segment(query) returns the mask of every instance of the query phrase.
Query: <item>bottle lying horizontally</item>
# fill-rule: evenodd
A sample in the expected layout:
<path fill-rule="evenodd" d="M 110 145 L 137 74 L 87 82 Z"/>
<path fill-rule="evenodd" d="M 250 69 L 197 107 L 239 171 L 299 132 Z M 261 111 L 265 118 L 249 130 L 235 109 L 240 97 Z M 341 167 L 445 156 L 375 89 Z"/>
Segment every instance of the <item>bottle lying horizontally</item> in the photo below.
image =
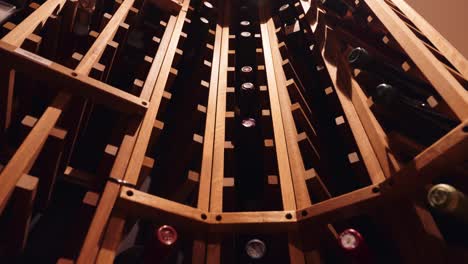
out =
<path fill-rule="evenodd" d="M 358 47 L 349 52 L 348 59 L 349 65 L 353 68 L 363 70 L 387 83 L 400 87 L 405 88 L 402 92 L 409 96 L 424 102 L 431 98 L 439 100 L 440 98 L 437 94 L 433 92 L 432 86 L 406 73 L 401 69 L 389 63 L 370 54 L 365 48 Z"/>
<path fill-rule="evenodd" d="M 425 102 L 414 99 L 406 95 L 404 89 L 384 83 L 377 86 L 373 92 L 372 97 L 375 104 L 374 110 L 377 116 L 383 117 L 386 122 L 394 129 L 402 133 L 423 145 L 429 145 L 436 141 L 457 126 L 457 122 L 438 112 L 429 107 Z"/>

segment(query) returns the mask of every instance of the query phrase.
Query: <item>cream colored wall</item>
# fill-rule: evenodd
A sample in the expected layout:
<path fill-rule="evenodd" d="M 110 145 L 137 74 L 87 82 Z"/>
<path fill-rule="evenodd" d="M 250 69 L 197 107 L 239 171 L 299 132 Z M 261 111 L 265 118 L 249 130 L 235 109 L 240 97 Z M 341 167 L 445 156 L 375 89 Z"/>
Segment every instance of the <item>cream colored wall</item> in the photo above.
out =
<path fill-rule="evenodd" d="M 468 59 L 468 0 L 406 0 L 410 5 L 430 23 L 448 40 Z"/>

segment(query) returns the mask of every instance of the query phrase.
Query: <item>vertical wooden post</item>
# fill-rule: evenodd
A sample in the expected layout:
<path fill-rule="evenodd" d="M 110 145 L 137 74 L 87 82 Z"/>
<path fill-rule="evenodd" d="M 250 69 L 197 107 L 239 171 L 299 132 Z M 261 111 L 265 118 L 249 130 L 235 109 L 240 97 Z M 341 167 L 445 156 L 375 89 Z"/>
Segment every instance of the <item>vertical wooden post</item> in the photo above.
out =
<path fill-rule="evenodd" d="M 4 134 L 10 126 L 11 122 L 12 115 L 13 99 L 15 72 L 12 68 L 7 67 L 5 64 L 0 67 L 0 135 Z"/>

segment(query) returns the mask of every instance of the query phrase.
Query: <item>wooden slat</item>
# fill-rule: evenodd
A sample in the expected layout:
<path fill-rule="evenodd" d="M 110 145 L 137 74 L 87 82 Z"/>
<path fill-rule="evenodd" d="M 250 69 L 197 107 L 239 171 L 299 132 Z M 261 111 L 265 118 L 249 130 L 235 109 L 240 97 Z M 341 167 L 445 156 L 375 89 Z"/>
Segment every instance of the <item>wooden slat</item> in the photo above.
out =
<path fill-rule="evenodd" d="M 29 16 L 24 20 L 13 30 L 5 36 L 2 40 L 12 45 L 19 47 L 23 42 L 41 23 L 45 25 L 45 23 L 49 17 L 56 9 L 60 10 L 63 6 L 67 0 L 48 0 L 43 4 Z"/>
<path fill-rule="evenodd" d="M 317 203 L 306 209 L 297 211 L 300 224 L 305 226 L 310 225 L 318 225 L 332 222 L 341 219 L 345 219 L 354 215 L 360 214 L 362 210 L 367 210 L 370 208 L 375 207 L 378 203 L 383 201 L 383 196 L 380 191 L 380 187 L 376 185 L 372 185 L 367 187 L 366 187 L 344 195 L 332 198 L 323 202 Z"/>
<path fill-rule="evenodd" d="M 29 134 L 0 174 L 0 213 L 2 212 L 11 194 L 15 185 L 22 175 L 29 172 L 37 157 L 51 130 L 52 130 L 62 111 L 61 110 L 64 106 L 63 101 L 69 100 L 69 96 L 64 94 L 63 96 L 59 96 L 56 102 L 57 104 L 48 107 L 43 116 L 45 118 L 40 118 Z"/>
<path fill-rule="evenodd" d="M 96 257 L 98 253 L 99 247 L 99 241 L 105 225 L 111 212 L 113 209 L 115 201 L 116 200 L 120 190 L 120 185 L 116 183 L 112 182 L 108 182 L 105 187 L 94 216 L 85 239 L 84 243 L 79 256 L 76 262 L 77 264 L 81 264 L 94 263 Z"/>
<path fill-rule="evenodd" d="M 215 36 L 213 50 L 213 55 L 207 110 L 202 164 L 198 194 L 198 209 L 214 212 L 222 212 L 223 208 L 223 193 L 224 159 L 225 123 L 226 101 L 227 73 L 228 62 L 229 36 L 230 9 L 231 5 L 230 1 L 222 1 L 217 8 L 221 11 L 218 15 L 218 22 L 216 26 Z M 221 262 L 221 239 L 215 235 L 209 235 L 206 241 L 200 240 L 195 240 L 193 247 L 192 263 L 204 263 L 206 258 L 206 264 L 216 264 Z"/>
<path fill-rule="evenodd" d="M 212 173 L 210 199 L 210 211 L 215 212 L 222 212 L 224 172 L 225 139 L 226 127 L 225 121 L 226 117 L 226 101 L 228 81 L 227 73 L 228 65 L 229 37 L 230 28 L 229 27 L 231 2 L 228 0 L 224 2 L 223 24 L 221 39 L 219 40 L 220 44 L 219 74 L 216 110 L 215 131 L 213 157 Z"/>
<path fill-rule="evenodd" d="M 96 213 L 94 217 L 78 260 L 82 263 L 88 263 L 87 261 L 95 259 L 98 253 L 99 245 L 99 241 L 104 231 L 105 226 L 111 214 L 111 209 L 101 213 Z M 140 127 L 134 135 L 125 135 L 110 174 L 110 177 L 121 180 L 125 178 L 125 174 L 139 134 Z M 140 97 L 149 99 L 155 86 L 159 72 L 162 65 L 165 52 L 157 52 L 142 92 Z M 113 206 L 118 198 L 120 188 L 115 188 L 113 182 L 108 182 L 104 191 L 109 187 L 109 194 L 105 193 L 102 197 L 109 197 L 107 200 L 101 199 L 96 212 L 100 212 L 102 208 L 106 209 L 109 205 Z M 166 50 L 168 46 L 172 43 L 173 30 L 178 19 L 177 17 L 171 17 L 169 21 L 159 47 L 158 51 Z M 101 262 L 112 262 L 117 248 L 106 248 L 101 249 L 102 253 L 99 253 Z M 118 244 L 114 237 L 105 236 L 105 246 L 114 246 Z M 122 232 L 123 225 L 117 226 L 112 225 L 109 234 Z M 106 252 L 104 251 L 112 251 L 113 253 Z M 153 117 L 153 125 L 155 119 Z"/>
<path fill-rule="evenodd" d="M 305 169 L 298 143 L 296 126 L 291 111 L 291 100 L 288 93 L 285 73 L 284 72 L 282 59 L 279 50 L 275 27 L 272 18 L 267 19 L 268 13 L 261 8 L 260 11 L 260 19 L 267 22 L 261 24 L 261 29 L 265 61 L 265 65 L 269 86 L 269 91 L 273 90 L 269 82 L 275 82 L 277 90 L 278 102 L 279 108 L 275 109 L 270 93 L 272 116 L 274 119 L 275 111 L 280 115 L 283 123 L 284 134 L 287 151 L 287 159 L 291 170 L 289 176 L 293 186 L 283 186 L 284 178 L 280 184 L 282 192 L 283 206 L 284 210 L 309 207 L 311 203 L 305 180 Z M 302 245 L 301 236 L 297 233 L 288 233 L 289 249 L 289 254 L 291 263 L 306 263 L 304 253 L 297 248 Z M 293 197 L 294 200 L 290 205 L 287 197 Z M 280 180 L 287 175 L 279 173 Z M 275 138 L 278 132 L 274 127 Z M 278 159 L 281 153 L 277 153 Z M 283 191 L 289 191 L 288 195 Z M 268 75 L 269 72 L 275 75 Z M 270 61 L 266 60 L 269 56 Z M 270 78 L 276 78 L 271 81 Z M 287 183 L 291 184 L 288 179 Z"/>
<path fill-rule="evenodd" d="M 338 70 L 330 73 L 340 72 L 341 74 L 336 79 L 344 80 L 338 88 L 337 94 L 348 95 L 354 104 L 359 115 L 363 121 L 366 131 L 370 138 L 374 148 L 377 153 L 377 157 L 382 165 L 385 176 L 389 177 L 396 173 L 400 169 L 400 165 L 390 150 L 388 140 L 385 134 L 368 107 L 367 103 L 367 99 L 358 83 L 351 77 L 350 71 L 346 65 L 343 58 L 339 56 L 336 58 L 335 54 L 338 54 L 338 46 L 336 43 L 331 29 L 326 29 L 326 43 L 324 46 L 328 50 L 323 53 L 324 57 L 332 65 L 337 65 Z M 437 229 L 434 223 L 429 221 L 425 221 L 426 225 L 432 224 L 432 229 Z M 377 183 L 382 182 L 382 178 L 378 178 L 372 182 Z M 440 253 L 434 252 L 435 256 Z M 341 91 L 352 91 L 345 93 Z"/>
<path fill-rule="evenodd" d="M 217 113 L 217 104 L 219 103 L 218 92 L 219 88 L 218 81 L 220 71 L 225 70 L 220 64 L 222 53 L 221 55 L 222 36 L 225 29 L 220 24 L 216 24 L 216 29 L 214 47 L 210 81 L 206 114 L 206 119 L 203 144 L 202 164 L 201 165 L 200 181 L 197 207 L 202 210 L 206 211 L 210 211 L 210 199 L 211 195 L 205 195 L 210 193 L 212 177 L 212 168 L 215 157 L 214 156 L 213 150 L 215 142 L 216 125 L 216 116 L 220 114 L 223 116 L 224 111 Z M 221 195 L 214 198 L 211 202 L 212 204 L 216 204 L 216 207 L 222 206 L 222 192 Z M 224 124 L 224 120 L 222 120 L 222 125 Z"/>
<path fill-rule="evenodd" d="M 418 155 L 408 164 L 400 169 L 400 171 L 394 175 L 395 195 L 399 195 L 402 193 L 410 194 L 414 189 L 429 183 L 437 177 L 442 175 L 451 168 L 465 163 L 468 159 L 465 151 L 468 149 L 468 121 L 465 121 L 455 128 L 450 132 Z"/>
<path fill-rule="evenodd" d="M 463 76 L 466 79 L 468 79 L 468 62 L 464 56 L 449 42 L 431 25 L 409 5 L 406 1 L 402 0 L 392 0 L 411 22 L 419 28 L 431 42 Z"/>
<path fill-rule="evenodd" d="M 67 135 L 67 131 L 59 128 L 53 128 L 50 132 L 49 136 L 45 143 L 45 145 L 37 159 L 38 161 L 32 169 L 33 172 L 40 180 L 38 188 L 37 201 L 37 208 L 46 208 L 50 201 L 58 172 L 59 165 L 62 157 L 63 149 L 63 144 Z M 26 130 L 26 134 L 35 126 L 37 119 L 27 115 L 21 122 L 22 128 Z"/>
<path fill-rule="evenodd" d="M 376 0 L 364 0 L 377 17 L 393 36 L 434 87 L 441 96 L 447 103 L 450 108 L 460 120 L 466 120 L 468 117 L 468 95 L 465 89 L 461 85 L 443 66 L 434 56 L 419 40 L 409 28 L 405 26 L 404 22 L 397 16 L 385 2 Z"/>
<path fill-rule="evenodd" d="M 383 181 L 385 177 L 378 159 L 372 148 L 371 144 L 355 107 L 350 96 L 355 96 L 355 93 L 350 93 L 349 85 L 352 83 L 347 79 L 343 79 L 342 72 L 344 71 L 338 69 L 340 58 L 340 54 L 335 52 L 337 51 L 336 44 L 331 36 L 333 31 L 331 28 L 327 28 L 324 35 L 322 40 L 323 42 L 321 53 L 324 59 L 325 66 L 329 74 L 339 100 L 358 147 L 369 175 L 373 183 L 378 183 Z"/>
<path fill-rule="evenodd" d="M 116 256 L 116 252 L 122 240 L 124 233 L 123 233 L 125 225 L 125 218 L 121 216 L 113 215 L 110 219 L 104 235 L 103 243 L 100 249 L 96 259 L 96 264 L 102 264 L 113 263 Z"/>
<path fill-rule="evenodd" d="M 119 8 L 112 17 L 108 24 L 100 34 L 97 40 L 93 44 L 81 61 L 79 65 L 76 67 L 75 72 L 78 74 L 88 75 L 90 70 L 95 63 L 99 61 L 105 49 L 108 44 L 114 37 L 121 22 L 125 22 L 124 21 L 127 15 L 135 0 L 125 0 L 120 6 Z"/>
<path fill-rule="evenodd" d="M 51 106 L 48 107 L 28 136 L 23 142 L 20 147 L 0 175 L 0 212 L 2 212 L 11 193 L 14 185 L 22 174 L 28 172 L 34 163 L 46 140 L 50 132 L 55 125 L 62 113 L 65 106 L 69 103 L 71 96 L 65 93 L 60 93 L 54 100 Z M 88 75 L 91 70 L 102 54 L 108 42 L 114 35 L 120 22 L 125 19 L 126 15 L 134 0 L 126 0 L 121 6 L 112 19 L 115 24 L 111 24 L 102 32 L 89 51 L 80 62 L 76 69 L 77 74 Z"/>
<path fill-rule="evenodd" d="M 0 134 L 6 132 L 10 126 L 12 120 L 13 96 L 14 95 L 15 77 L 16 72 L 10 67 L 2 67 L 0 70 Z M 23 43 L 22 47 L 31 52 L 36 53 L 39 51 L 40 44 L 42 43 L 42 38 L 37 35 L 32 33 L 24 40 L 27 40 Z M 11 32 L 16 26 L 16 25 L 10 22 L 8 22 L 2 25 L 3 29 L 7 30 Z"/>
<path fill-rule="evenodd" d="M 276 148 L 278 166 L 280 183 L 283 202 L 283 208 L 286 210 L 296 210 L 296 204 L 295 197 L 290 194 L 294 193 L 294 188 L 291 169 L 288 155 L 287 140 L 285 132 L 284 122 L 281 107 L 279 90 L 281 89 L 281 84 L 278 84 L 275 75 L 276 71 L 274 66 L 274 62 L 272 56 L 272 43 L 268 36 L 269 36 L 269 32 L 268 23 L 260 23 L 260 27 L 262 38 L 262 43 L 264 55 L 269 97 L 271 108 L 271 113 L 273 124 L 275 148 Z M 260 8 L 260 17 L 265 19 L 267 16 L 263 12 L 265 11 Z"/>
<path fill-rule="evenodd" d="M 244 232 L 271 232 L 278 233 L 288 231 L 293 231 L 297 230 L 297 216 L 295 215 L 296 211 L 290 211 L 286 210 L 284 211 L 268 211 L 246 212 L 227 212 L 218 214 L 212 213 L 208 215 L 209 230 L 216 232 L 237 232 L 235 231 Z M 221 218 L 217 217 L 221 216 Z"/>
<path fill-rule="evenodd" d="M 170 219 L 171 224 L 176 225 L 180 224 L 182 228 L 194 231 L 198 228 L 205 226 L 208 221 L 208 214 L 201 210 L 162 198 L 155 196 L 127 187 L 122 187 L 120 194 L 120 199 L 118 204 L 119 208 L 131 214 L 140 217 L 152 219 L 160 221 L 168 220 Z"/>
<path fill-rule="evenodd" d="M 10 127 L 12 115 L 13 99 L 14 84 L 15 76 L 15 72 L 12 68 L 6 67 L 2 67 L 0 70 L 0 123 L 0 133 L 4 133 Z"/>
<path fill-rule="evenodd" d="M 8 243 L 2 246 L 8 249 L 8 255 L 15 255 L 22 252 L 26 244 L 29 232 L 29 226 L 38 186 L 38 178 L 25 174 L 24 174 L 17 183 L 12 197 L 11 213 L 8 217 L 9 221 L 6 223 L 5 230 L 5 241 L 1 241 Z M 0 172 L 3 168 L 3 165 L 0 165 Z"/>
<path fill-rule="evenodd" d="M 152 92 L 150 100 L 150 104 L 141 124 L 135 145 L 124 179 L 131 184 L 137 184 L 139 173 L 145 156 L 147 147 L 150 140 L 152 130 L 159 108 L 171 70 L 172 63 L 176 53 L 179 40 L 181 38 L 182 28 L 185 22 L 186 12 L 180 12 L 172 34 L 171 40 L 166 52 L 160 71 Z M 185 0 L 183 6 L 187 8 L 191 0 Z M 143 89 L 145 91 L 146 83 Z"/>
<path fill-rule="evenodd" d="M 104 83 L 84 75 L 77 75 L 74 70 L 41 57 L 37 55 L 31 54 L 24 55 L 24 50 L 0 40 L 0 60 L 9 62 L 9 66 L 17 71 L 26 72 L 33 80 L 47 82 L 52 87 L 76 95 L 92 98 L 98 103 L 103 104 L 111 108 L 120 112 L 124 112 L 141 114 L 145 112 L 147 108 L 147 101 L 141 99 L 137 97 Z"/>
<path fill-rule="evenodd" d="M 276 37 L 274 24 L 271 18 L 267 23 L 271 46 L 271 54 L 273 61 L 276 79 L 278 86 L 278 91 L 281 107 L 281 114 L 283 118 L 286 140 L 288 151 L 289 160 L 291 168 L 294 192 L 297 208 L 302 208 L 312 205 L 305 181 L 305 169 L 298 143 L 297 130 L 291 110 L 291 101 L 288 93 L 286 77 L 282 65 L 282 61 L 278 45 L 278 41 Z"/>

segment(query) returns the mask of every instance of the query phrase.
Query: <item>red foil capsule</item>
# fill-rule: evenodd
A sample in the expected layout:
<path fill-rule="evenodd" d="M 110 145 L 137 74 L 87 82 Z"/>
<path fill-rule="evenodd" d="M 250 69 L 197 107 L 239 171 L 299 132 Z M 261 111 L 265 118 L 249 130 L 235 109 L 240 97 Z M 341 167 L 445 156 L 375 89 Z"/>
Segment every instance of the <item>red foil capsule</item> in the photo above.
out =
<path fill-rule="evenodd" d="M 370 253 L 366 243 L 365 242 L 363 236 L 359 232 L 354 229 L 347 229 L 339 235 L 338 241 L 342 249 L 344 249 L 346 256 L 351 258 L 356 263 L 364 263 L 368 264 L 372 263 Z"/>
<path fill-rule="evenodd" d="M 168 225 L 163 225 L 155 231 L 154 238 L 149 245 L 145 248 L 145 252 L 144 263 L 147 264 L 152 264 L 165 263 L 172 252 L 177 241 L 178 237 L 177 231 L 172 227 Z"/>

